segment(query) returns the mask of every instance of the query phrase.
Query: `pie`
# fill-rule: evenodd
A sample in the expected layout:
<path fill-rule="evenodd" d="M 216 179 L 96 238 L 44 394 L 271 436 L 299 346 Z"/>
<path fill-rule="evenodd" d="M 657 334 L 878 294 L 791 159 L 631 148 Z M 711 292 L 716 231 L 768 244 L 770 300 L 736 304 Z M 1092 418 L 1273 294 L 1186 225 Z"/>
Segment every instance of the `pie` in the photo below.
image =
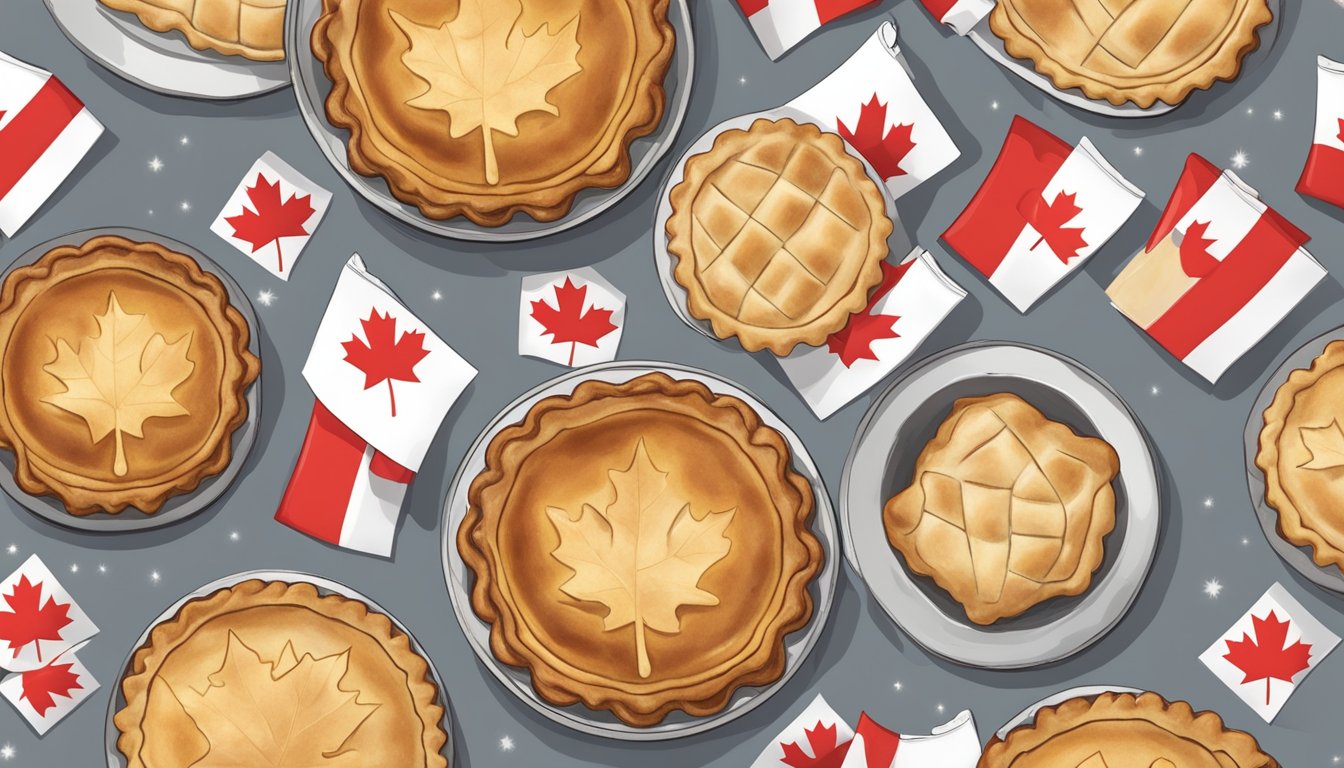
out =
<path fill-rule="evenodd" d="M 256 61 L 279 61 L 284 59 L 283 32 L 286 0 L 98 0 L 110 9 L 134 14 L 143 25 L 158 32 L 180 32 L 196 50 L 212 50 L 226 55 L 239 56 Z"/>
<path fill-rule="evenodd" d="M 684 179 L 671 190 L 672 215 L 667 223 L 668 252 L 676 258 L 674 278 L 688 293 L 688 310 L 694 318 L 709 322 L 718 338 L 736 337 L 748 352 L 768 348 L 777 355 L 786 355 L 799 343 L 818 346 L 867 306 L 869 292 L 881 282 L 881 264 L 888 254 L 887 240 L 893 229 L 881 191 L 868 175 L 862 162 L 847 152 L 840 136 L 786 118 L 774 121 L 761 118 L 746 130 L 730 129 L 718 135 L 709 151 L 692 156 L 684 165 Z"/>
<path fill-rule="evenodd" d="M 1268 0 L 1201 0 L 1174 2 L 1159 0 L 998 0 L 990 18 L 991 31 L 1002 40 L 1009 55 L 1032 62 L 1037 72 L 1051 79 L 1058 89 L 1080 88 L 1088 98 L 1107 101 L 1119 107 L 1129 101 L 1146 110 L 1160 100 L 1172 106 L 1182 103 L 1192 91 L 1207 89 L 1216 82 L 1236 79 L 1244 57 L 1259 46 L 1258 29 L 1274 19 Z"/>
<path fill-rule="evenodd" d="M 579 192 L 620 186 L 631 174 L 630 143 L 656 130 L 665 107 L 664 79 L 677 41 L 668 16 L 669 0 L 461 0 L 433 3 L 416 0 L 323 0 L 323 11 L 312 32 L 311 44 L 333 85 L 325 104 L 330 123 L 347 130 L 349 167 L 362 175 L 384 177 L 393 195 L 436 221 L 463 215 L 480 226 L 499 227 L 521 211 L 541 222 L 565 216 Z"/>
<path fill-rule="evenodd" d="M 1344 341 L 1332 341 L 1308 368 L 1294 371 L 1278 389 L 1270 406 L 1266 409 L 1255 463 L 1265 475 L 1265 501 L 1279 513 L 1278 532 L 1284 539 L 1300 547 L 1311 547 L 1316 565 L 1344 569 L 1344 434 L 1340 421 L 1344 419 Z"/>
<path fill-rule="evenodd" d="M 0 446 L 14 451 L 16 483 L 28 494 L 56 496 L 71 514 L 118 513 L 130 506 L 145 514 L 154 514 L 171 495 L 193 491 L 203 479 L 222 472 L 232 458 L 231 434 L 247 419 L 246 390 L 259 375 L 260 361 L 248 348 L 251 332 L 242 314 L 231 305 L 225 286 L 190 257 L 153 242 L 135 242 L 116 236 L 98 236 L 80 245 L 55 247 L 31 265 L 15 269 L 5 278 L 0 298 Z"/>
<path fill-rule="evenodd" d="M 1119 471 L 1119 459 L 1112 447 L 1100 438 L 1079 436 L 1067 425 L 1053 421 L 1015 394 L 1003 393 L 959 399 L 917 459 L 911 484 L 884 504 L 883 519 L 888 539 L 913 572 L 928 577 L 960 603 L 971 621 L 984 626 L 1019 614 L 1052 597 L 1077 595 L 1087 590 L 1104 557 L 1103 539 L 1116 525 L 1116 499 L 1111 483 Z"/>
<path fill-rule="evenodd" d="M 1220 717 L 1212 712 L 1195 713 L 1187 702 L 1168 702 L 1156 693 L 1106 693 L 1093 697 L 1072 698 L 1056 706 L 1039 709 L 1033 721 L 1012 729 L 1004 740 L 992 739 L 982 755 L 977 768 L 1279 768 L 1279 763 L 1262 751 L 1254 737 L 1247 733 L 1226 728 Z"/>
<path fill-rule="evenodd" d="M 477 615 L 491 626 L 491 651 L 502 663 L 530 669 L 534 690 L 549 703 L 609 710 L 622 721 L 637 728 L 655 725 L 674 709 L 701 717 L 724 710 L 737 687 L 765 685 L 782 677 L 786 661 L 784 636 L 807 625 L 813 613 L 808 587 L 822 566 L 824 554 L 810 528 L 814 494 L 807 480 L 791 469 L 791 453 L 785 439 L 740 399 L 714 393 L 702 383 L 651 373 L 621 384 L 592 380 L 581 383 L 571 395 L 547 397 L 532 406 L 522 421 L 500 431 L 487 447 L 485 467 L 469 488 L 469 508 L 456 538 L 464 563 L 475 573 L 470 600 Z"/>
<path fill-rule="evenodd" d="M 130 768 L 177 768 L 181 766 L 397 766 L 401 768 L 448 768 L 441 752 L 448 739 L 442 725 L 444 714 L 428 662 L 412 648 L 409 638 L 393 622 L 361 601 L 334 594 L 322 595 L 314 585 L 253 579 L 186 602 L 173 617 L 151 628 L 147 641 L 136 651 L 120 685 L 126 704 L 114 715 L 118 748 Z"/>

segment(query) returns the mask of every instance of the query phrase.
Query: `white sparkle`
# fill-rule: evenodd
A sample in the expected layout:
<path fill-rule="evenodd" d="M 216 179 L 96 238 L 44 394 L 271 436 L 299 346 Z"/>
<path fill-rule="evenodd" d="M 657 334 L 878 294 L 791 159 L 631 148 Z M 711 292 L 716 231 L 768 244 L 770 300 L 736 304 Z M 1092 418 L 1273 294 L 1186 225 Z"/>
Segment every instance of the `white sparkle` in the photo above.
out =
<path fill-rule="evenodd" d="M 512 752 L 515 748 L 515 743 L 511 736 L 505 735 L 499 739 L 499 749 L 503 752 Z"/>
<path fill-rule="evenodd" d="M 1135 146 L 1133 149 L 1133 154 L 1136 156 L 1142 156 L 1144 152 L 1143 147 L 1139 146 Z"/>
<path fill-rule="evenodd" d="M 1249 159 L 1247 153 L 1243 150 L 1239 149 L 1231 158 L 1231 163 L 1235 169 L 1244 169 L 1249 163 Z"/>
<path fill-rule="evenodd" d="M 903 683 L 897 680 L 893 685 L 894 689 L 899 692 L 903 690 Z"/>
<path fill-rule="evenodd" d="M 937 710 L 940 714 L 944 712 L 945 708 L 943 704 L 939 703 L 936 707 Z"/>
<path fill-rule="evenodd" d="M 184 135 L 179 139 L 180 146 L 187 146 L 190 144 L 190 140 L 188 136 Z"/>
<path fill-rule="evenodd" d="M 154 210 L 152 209 L 148 209 L 148 212 L 147 212 L 149 216 L 153 216 L 154 214 Z"/>
<path fill-rule="evenodd" d="M 257 296 L 257 301 L 265 306 L 271 306 L 276 299 L 275 293 L 268 289 L 264 289 L 259 292 Z"/>
<path fill-rule="evenodd" d="M 1338 754 L 1332 757 L 1332 762 L 1336 764 L 1340 763 L 1342 758 Z M 1342 3 L 1344 0 L 1341 0 Z M 8 757 L 5 758 L 8 759 Z"/>
<path fill-rule="evenodd" d="M 98 570 L 100 574 L 106 574 L 108 570 L 106 564 L 98 564 Z"/>
<path fill-rule="evenodd" d="M 1246 112 L 1248 116 L 1249 115 L 1254 115 L 1254 108 L 1247 108 Z"/>
<path fill-rule="evenodd" d="M 1224 586 L 1216 579 L 1209 579 L 1204 583 L 1203 592 L 1209 597 L 1214 599 L 1218 598 Z"/>
<path fill-rule="evenodd" d="M 184 212 L 189 212 L 191 209 L 191 205 L 189 201 L 184 200 L 180 204 L 180 209 Z"/>
<path fill-rule="evenodd" d="M 240 540 L 240 536 L 239 532 L 235 530 L 230 532 L 229 536 L 230 540 L 235 542 Z"/>
<path fill-rule="evenodd" d="M 438 301 L 442 299 L 442 294 L 440 290 L 435 290 L 432 294 L 432 300 Z"/>
<path fill-rule="evenodd" d="M 744 76 L 740 76 L 738 80 L 740 85 L 746 85 L 748 79 Z"/>
<path fill-rule="evenodd" d="M 1273 113 L 1273 118 L 1277 121 L 1281 121 L 1283 117 L 1283 113 L 1282 110 L 1275 110 Z"/>
<path fill-rule="evenodd" d="M 150 580 L 155 583 L 158 583 L 161 579 L 161 575 L 159 571 L 153 570 L 150 574 Z"/>
<path fill-rule="evenodd" d="M 1214 499 L 1211 497 L 1206 497 L 1203 501 L 1203 505 L 1206 509 L 1210 509 L 1214 507 Z"/>
<path fill-rule="evenodd" d="M 998 110 L 999 108 L 999 102 L 996 100 L 991 102 L 991 106 L 990 104 L 992 110 Z"/>
<path fill-rule="evenodd" d="M 16 756 L 16 751 L 12 744 L 7 742 L 2 746 L 0 746 L 0 757 L 7 761 L 11 760 Z M 1339 761 L 1337 757 L 1335 761 Z"/>
<path fill-rule="evenodd" d="M 70 566 L 70 573 L 78 573 L 79 567 L 77 563 L 72 563 Z"/>
<path fill-rule="evenodd" d="M 163 169 L 164 165 L 159 156 L 155 156 L 147 163 L 150 170 L 157 173 Z"/>
<path fill-rule="evenodd" d="M 1241 544 L 1244 546 L 1249 546 L 1250 540 L 1248 537 L 1243 537 L 1241 540 Z"/>
<path fill-rule="evenodd" d="M 11 543 L 7 548 L 7 554 L 14 555 L 18 552 L 18 548 L 16 544 Z"/>
<path fill-rule="evenodd" d="M 1160 393 L 1160 387 L 1153 385 L 1150 390 L 1151 396 L 1158 396 Z"/>

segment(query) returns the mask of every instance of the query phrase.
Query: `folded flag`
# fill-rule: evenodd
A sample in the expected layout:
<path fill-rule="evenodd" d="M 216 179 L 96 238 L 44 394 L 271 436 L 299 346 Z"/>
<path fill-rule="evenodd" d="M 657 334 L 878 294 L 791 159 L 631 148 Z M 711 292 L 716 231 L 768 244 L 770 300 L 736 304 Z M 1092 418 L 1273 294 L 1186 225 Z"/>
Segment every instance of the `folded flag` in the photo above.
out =
<path fill-rule="evenodd" d="M 1313 142 L 1296 188 L 1299 193 L 1311 196 L 1340 207 L 1344 207 L 1344 63 L 1334 61 L 1324 56 L 1317 56 L 1317 99 Z"/>
<path fill-rule="evenodd" d="M 776 60 L 797 44 L 827 23 L 842 16 L 865 6 L 874 4 L 878 0 L 736 0 L 761 44 L 772 60 Z"/>
<path fill-rule="evenodd" d="M 82 644 L 55 657 L 40 668 L 10 675 L 0 682 L 0 693 L 24 718 L 38 734 L 42 735 L 92 695 L 100 685 L 76 655 Z"/>
<path fill-rule="evenodd" d="M 874 291 L 865 310 L 852 316 L 845 328 L 829 337 L 825 345 L 818 347 L 798 346 L 792 354 L 778 361 L 788 379 L 818 417 L 824 419 L 863 394 L 906 361 L 966 295 L 965 291 L 941 270 L 927 250 L 917 247 L 904 257 L 893 257 L 883 264 L 883 281 Z"/>
<path fill-rule="evenodd" d="M 1260 200 L 1258 193 L 1230 171 L 1221 171 L 1203 158 L 1192 153 L 1145 250 L 1136 255 L 1106 290 L 1112 304 L 1160 345 L 1210 382 L 1216 382 L 1225 370 L 1268 333 L 1325 277 L 1326 271 L 1303 247 L 1310 237 Z"/>
<path fill-rule="evenodd" d="M 626 297 L 595 270 L 586 267 L 563 272 L 523 277 L 519 308 L 518 354 L 539 358 L 571 367 L 583 366 L 612 361 L 617 353 L 624 325 Z"/>
<path fill-rule="evenodd" d="M 786 105 L 803 113 L 828 130 L 836 132 L 864 157 L 885 182 L 893 198 L 898 198 L 950 165 L 961 152 L 920 93 L 903 63 L 895 25 L 886 21 L 848 60 L 810 89 Z"/>
<path fill-rule="evenodd" d="M 315 184 L 268 150 L 254 163 L 234 190 L 210 228 L 224 240 L 281 279 L 288 280 L 295 263 L 325 214 L 331 199 L 331 193 Z"/>
<path fill-rule="evenodd" d="M 967 206 L 943 236 L 944 241 L 987 278 L 991 284 L 1020 311 L 1024 312 L 1081 265 L 1116 233 L 1142 202 L 1144 193 L 1126 180 L 1085 137 L 1074 147 L 1018 115 L 1014 119 L 1001 150 L 989 174 Z"/>
<path fill-rule="evenodd" d="M 55 75 L 0 53 L 0 231 L 11 238 L 69 176 L 103 133 L 103 126 Z"/>
<path fill-rule="evenodd" d="M 0 668 L 16 672 L 26 672 L 40 669 L 97 634 L 98 629 L 35 553 L 0 584 L 0 659 Z"/>
<path fill-rule="evenodd" d="M 390 556 L 403 498 L 447 412 L 477 372 L 400 302 L 388 287 L 368 272 L 357 254 L 346 263 L 317 332 L 302 374 L 317 398 L 300 454 L 275 519 L 329 544 L 386 557 Z"/>
<path fill-rule="evenodd" d="M 958 35 L 965 36 L 996 6 L 994 0 L 922 0 L 924 6 L 938 21 L 952 28 Z"/>

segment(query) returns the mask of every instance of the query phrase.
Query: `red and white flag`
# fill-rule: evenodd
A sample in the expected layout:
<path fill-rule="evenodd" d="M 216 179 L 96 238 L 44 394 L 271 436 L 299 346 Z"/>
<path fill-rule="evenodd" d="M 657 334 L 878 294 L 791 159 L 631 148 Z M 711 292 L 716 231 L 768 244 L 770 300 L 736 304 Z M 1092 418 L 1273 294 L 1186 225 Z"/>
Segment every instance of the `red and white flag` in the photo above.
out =
<path fill-rule="evenodd" d="M 1298 192 L 1344 208 L 1344 63 L 1334 61 L 1324 56 L 1317 56 L 1317 98 L 1313 142 L 1296 188 Z"/>
<path fill-rule="evenodd" d="M 884 181 L 893 198 L 898 198 L 944 169 L 959 157 L 960 152 L 951 137 L 921 95 L 903 62 L 895 25 L 886 21 L 848 60 L 810 89 L 786 105 L 803 113 L 825 128 L 839 134 L 864 157 Z"/>
<path fill-rule="evenodd" d="M 24 718 L 37 733 L 41 736 L 99 689 L 99 684 L 76 655 L 83 644 L 54 658 L 43 666 L 36 669 L 10 675 L 0 682 L 0 693 Z"/>
<path fill-rule="evenodd" d="M 825 24 L 862 7 L 874 4 L 878 0 L 737 0 L 737 3 L 763 47 L 772 60 L 776 60 L 793 47 Z"/>
<path fill-rule="evenodd" d="M 906 361 L 966 295 L 965 291 L 941 270 L 927 250 L 917 247 L 903 258 L 894 257 L 883 263 L 883 282 L 873 291 L 866 310 L 852 316 L 845 328 L 829 337 L 825 345 L 818 347 L 798 346 L 793 353 L 779 361 L 786 376 L 818 417 L 824 419 L 863 394 Z"/>
<path fill-rule="evenodd" d="M 1310 237 L 1263 203 L 1256 192 L 1230 171 L 1221 171 L 1203 158 L 1192 153 L 1146 249 L 1135 256 L 1106 290 L 1112 304 L 1160 345 L 1210 382 L 1216 382 L 1225 370 L 1268 333 L 1326 276 L 1326 270 L 1302 247 Z"/>
<path fill-rule="evenodd" d="M 1277 582 L 1226 632 L 1199 657 L 1206 667 L 1267 722 L 1271 722 L 1308 675 L 1339 643 L 1340 639 L 1316 619 Z"/>
<path fill-rule="evenodd" d="M 50 73 L 0 53 L 0 231 L 11 238 L 69 176 L 103 133 L 103 126 L 60 80 Z"/>
<path fill-rule="evenodd" d="M 210 227 L 221 238 L 281 279 L 287 280 L 301 253 L 324 216 L 331 199 L 331 193 L 315 184 L 268 150 L 251 167 L 235 189 Z"/>
<path fill-rule="evenodd" d="M 965 36 L 986 16 L 995 8 L 995 0 L 922 0 L 924 6 L 938 21 L 952 28 L 958 35 Z"/>
<path fill-rule="evenodd" d="M 317 332 L 302 374 L 317 398 L 298 460 L 275 519 L 321 540 L 349 549 L 390 557 L 403 498 L 447 412 L 477 372 L 400 302 L 388 287 L 367 271 L 358 254 L 347 261 Z"/>
<path fill-rule="evenodd" d="M 520 297 L 518 349 L 520 355 L 535 357 L 571 367 L 584 366 L 611 361 L 616 357 L 624 325 L 626 297 L 595 270 L 586 267 L 562 272 L 523 277 Z"/>
<path fill-rule="evenodd" d="M 26 672 L 39 669 L 97 634 L 99 630 L 35 553 L 0 584 L 0 668 L 16 672 Z"/>
<path fill-rule="evenodd" d="M 1044 295 L 1079 267 L 1120 229 L 1141 203 L 1145 194 L 1125 179 L 1084 136 L 1076 148 L 1022 117 L 1016 116 L 990 173 L 957 219 L 942 236 L 945 242 L 988 279 L 991 284 L 1021 312 L 1026 312 Z"/>

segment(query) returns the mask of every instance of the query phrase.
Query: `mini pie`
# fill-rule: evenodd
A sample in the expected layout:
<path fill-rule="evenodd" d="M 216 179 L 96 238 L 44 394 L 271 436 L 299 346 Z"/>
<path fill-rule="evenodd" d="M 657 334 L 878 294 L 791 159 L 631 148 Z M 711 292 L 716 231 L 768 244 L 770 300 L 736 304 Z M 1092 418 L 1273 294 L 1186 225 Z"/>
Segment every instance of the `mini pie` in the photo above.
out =
<path fill-rule="evenodd" d="M 548 397 L 532 406 L 522 422 L 503 429 L 488 445 L 485 468 L 469 487 L 469 509 L 456 537 L 459 551 L 475 577 L 470 599 L 477 615 L 491 625 L 491 651 L 502 663 L 530 669 L 535 690 L 549 703 L 609 710 L 626 724 L 653 726 L 675 709 L 700 717 L 722 711 L 737 688 L 779 680 L 786 663 L 784 636 L 805 626 L 813 615 L 808 586 L 823 565 L 823 550 L 810 528 L 814 495 L 808 481 L 792 470 L 788 443 L 742 400 L 714 393 L 703 384 L 651 373 L 621 384 L 587 380 L 567 396 Z"/>
<path fill-rule="evenodd" d="M 1310 368 L 1295 370 L 1281 386 L 1264 414 L 1264 426 L 1260 434 L 1256 464 L 1265 474 L 1267 503 L 1279 513 L 1278 534 L 1295 545 L 1312 549 L 1314 562 L 1323 567 L 1334 566 L 1344 571 L 1344 432 L 1340 424 L 1344 416 L 1344 341 L 1333 341 L 1313 361 Z"/>
<path fill-rule="evenodd" d="M 362 175 L 383 177 L 395 197 L 437 221 L 463 215 L 480 226 L 501 226 L 521 211 L 541 222 L 564 217 L 580 191 L 621 186 L 631 173 L 630 143 L 654 131 L 662 119 L 665 97 L 663 84 L 675 46 L 675 34 L 667 16 L 669 0 L 461 0 L 434 4 L 412 0 L 323 0 L 323 11 L 311 34 L 311 45 L 333 84 L 325 105 L 331 124 L 349 130 L 348 155 L 351 168 Z"/>
<path fill-rule="evenodd" d="M 428 664 L 412 647 L 408 637 L 385 616 L 360 601 L 333 594 L 321 595 L 311 583 L 248 580 L 185 603 L 175 616 L 153 627 L 146 642 L 136 652 L 120 686 L 126 703 L 114 716 L 118 748 L 130 768 L 175 768 L 198 765 L 239 766 L 283 765 L 396 766 L 400 768 L 449 768 L 441 752 L 448 739 L 442 725 L 444 713 Z"/>
<path fill-rule="evenodd" d="M 1210 88 L 1216 81 L 1236 79 L 1244 57 L 1259 46 L 1258 29 L 1274 19 L 1267 0 L 998 0 L 989 23 L 1011 56 L 1031 61 L 1038 72 L 1050 78 L 1058 89 L 1080 88 L 1088 98 L 1107 101 L 1118 106 L 1130 101 L 1144 109 L 1160 100 L 1173 106 L 1182 103 L 1193 90 Z"/>
<path fill-rule="evenodd" d="M 1015 394 L 997 394 L 959 399 L 917 459 L 911 484 L 887 502 L 882 513 L 888 539 L 913 572 L 930 577 L 963 606 L 970 620 L 983 626 L 1020 614 L 1051 597 L 1080 594 L 1088 588 L 1104 557 L 1103 539 L 1115 526 L 1115 497 L 1111 482 L 1119 472 L 1119 459 L 1112 447 L 1101 439 L 1076 435 L 1068 426 L 1049 419 Z"/>
<path fill-rule="evenodd" d="M 1004 740 L 992 739 L 983 754 L 977 768 L 1279 768 L 1279 763 L 1262 751 L 1254 737 L 1247 733 L 1226 728 L 1220 717 L 1212 712 L 1195 713 L 1187 702 L 1169 702 L 1152 692 L 1140 694 L 1112 693 L 1070 699 L 1057 706 L 1043 708 L 1036 713 L 1034 721 L 1012 729 Z"/>
<path fill-rule="evenodd" d="M 284 59 L 283 32 L 286 0 L 98 0 L 110 9 L 134 14 L 144 26 L 159 32 L 181 32 L 191 46 L 198 50 L 213 50 L 226 55 L 240 56 L 254 61 L 279 61 Z"/>
<path fill-rule="evenodd" d="M 861 162 L 846 151 L 840 136 L 788 119 L 775 120 L 757 119 L 748 130 L 727 130 L 720 134 L 709 151 L 691 157 L 685 164 L 684 179 L 671 190 L 672 215 L 666 225 L 669 253 L 676 257 L 674 278 L 688 293 L 688 310 L 694 318 L 708 321 L 719 338 L 737 337 L 748 352 L 768 348 L 777 355 L 786 355 L 799 343 L 818 346 L 867 306 L 869 292 L 881 282 L 881 264 L 888 254 L 887 239 L 893 230 L 883 196 Z"/>
<path fill-rule="evenodd" d="M 16 483 L 28 494 L 57 496 L 71 514 L 118 513 L 130 505 L 146 515 L 156 512 L 170 496 L 194 490 L 203 479 L 220 473 L 232 460 L 231 434 L 247 419 L 246 389 L 259 376 L 260 360 L 248 350 L 250 330 L 242 314 L 231 305 L 224 285 L 189 257 L 152 242 L 139 243 L 113 236 L 98 236 L 78 246 L 55 247 L 32 265 L 12 270 L 0 289 L 0 446 L 14 451 Z"/>

